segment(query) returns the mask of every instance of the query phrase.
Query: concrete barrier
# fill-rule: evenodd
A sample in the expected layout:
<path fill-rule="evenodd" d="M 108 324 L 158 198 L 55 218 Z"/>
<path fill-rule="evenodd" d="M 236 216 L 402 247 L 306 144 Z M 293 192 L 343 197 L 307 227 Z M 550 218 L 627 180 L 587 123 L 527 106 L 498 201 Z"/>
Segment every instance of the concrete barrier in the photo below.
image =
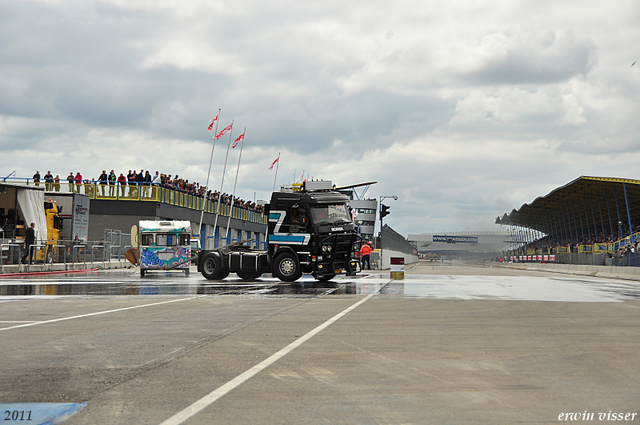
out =
<path fill-rule="evenodd" d="M 509 268 L 520 269 L 524 269 L 534 271 L 543 271 L 578 275 L 607 278 L 623 279 L 628 280 L 640 281 L 640 267 L 599 266 L 573 265 L 568 264 L 546 263 L 509 263 L 504 266 Z"/>

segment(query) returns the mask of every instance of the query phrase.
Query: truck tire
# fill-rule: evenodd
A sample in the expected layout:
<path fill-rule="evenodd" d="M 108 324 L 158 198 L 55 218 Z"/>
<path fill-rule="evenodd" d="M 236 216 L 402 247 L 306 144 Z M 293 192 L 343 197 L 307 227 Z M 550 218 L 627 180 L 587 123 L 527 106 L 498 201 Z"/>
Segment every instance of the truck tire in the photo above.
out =
<path fill-rule="evenodd" d="M 302 270 L 300 264 L 296 255 L 289 252 L 284 252 L 276 256 L 273 266 L 272 272 L 274 276 L 283 281 L 292 282 L 300 278 L 302 274 Z"/>
<path fill-rule="evenodd" d="M 221 265 L 221 262 L 219 257 L 213 253 L 207 253 L 200 261 L 202 261 L 201 268 L 201 272 L 204 277 L 209 280 L 220 280 L 225 278 Z"/>
<path fill-rule="evenodd" d="M 237 271 L 236 274 L 243 280 L 247 281 L 251 281 L 255 280 L 260 277 L 263 274 L 259 272 L 254 270 L 250 270 L 252 271 Z"/>

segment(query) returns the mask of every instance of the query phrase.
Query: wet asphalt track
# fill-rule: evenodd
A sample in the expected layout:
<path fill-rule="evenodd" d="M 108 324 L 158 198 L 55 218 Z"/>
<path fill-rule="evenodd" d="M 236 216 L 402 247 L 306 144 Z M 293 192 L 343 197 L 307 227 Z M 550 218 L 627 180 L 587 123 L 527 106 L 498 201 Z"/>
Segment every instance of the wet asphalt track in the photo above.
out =
<path fill-rule="evenodd" d="M 153 274 L 141 279 L 135 271 L 94 272 L 86 275 L 7 278 L 0 280 L 0 403 L 87 403 L 83 408 L 64 423 L 79 424 L 345 423 L 382 424 L 543 423 L 556 422 L 562 413 L 638 413 L 640 363 L 638 354 L 640 346 L 640 285 L 632 282 L 485 268 L 426 265 L 408 265 L 405 280 L 391 281 L 385 273 L 321 283 L 308 279 L 284 285 L 269 277 L 248 283 L 232 278 L 222 282 L 210 282 L 193 272 L 188 278 L 180 273 Z"/>

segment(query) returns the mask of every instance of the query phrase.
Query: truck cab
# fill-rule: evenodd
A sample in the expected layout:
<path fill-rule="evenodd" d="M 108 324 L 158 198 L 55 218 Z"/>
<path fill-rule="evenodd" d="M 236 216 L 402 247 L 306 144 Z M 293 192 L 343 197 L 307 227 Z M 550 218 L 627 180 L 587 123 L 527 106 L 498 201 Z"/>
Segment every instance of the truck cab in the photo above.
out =
<path fill-rule="evenodd" d="M 330 280 L 338 274 L 356 275 L 358 263 L 355 254 L 361 241 L 352 218 L 347 196 L 332 190 L 331 181 L 312 181 L 290 189 L 272 193 L 270 203 L 265 206 L 268 215 L 267 252 L 253 250 L 245 246 L 232 245 L 209 251 L 203 251 L 198 262 L 198 270 L 208 279 L 222 279 L 232 272 L 237 273 L 239 277 L 249 280 L 259 277 L 263 273 L 269 273 L 283 281 L 295 281 L 306 273 L 321 281 Z"/>

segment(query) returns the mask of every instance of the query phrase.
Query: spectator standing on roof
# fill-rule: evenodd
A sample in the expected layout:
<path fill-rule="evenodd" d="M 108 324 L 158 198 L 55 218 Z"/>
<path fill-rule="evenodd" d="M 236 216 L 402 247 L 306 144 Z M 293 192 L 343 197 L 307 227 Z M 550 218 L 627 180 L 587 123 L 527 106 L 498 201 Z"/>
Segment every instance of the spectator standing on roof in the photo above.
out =
<path fill-rule="evenodd" d="M 40 179 L 40 175 L 39 171 L 35 171 L 37 172 L 33 175 L 33 178 L 35 186 L 39 186 Z"/>
<path fill-rule="evenodd" d="M 74 192 L 74 176 L 72 172 L 70 172 L 68 178 L 67 176 L 67 180 L 69 185 L 69 192 L 72 193 Z"/>
<path fill-rule="evenodd" d="M 102 170 L 102 172 L 99 177 L 98 180 L 99 183 L 101 187 L 101 192 L 102 196 L 105 196 L 105 191 L 108 180 L 108 175 L 107 175 L 105 170 Z"/>
<path fill-rule="evenodd" d="M 53 179 L 53 186 L 55 191 L 58 192 L 60 191 L 60 179 L 59 175 L 55 175 L 57 176 Z"/>
<path fill-rule="evenodd" d="M 77 193 L 81 193 L 80 192 L 82 181 L 82 175 L 79 173 L 81 172 L 77 172 L 74 178 L 76 186 L 77 192 Z"/>
<path fill-rule="evenodd" d="M 129 188 L 129 194 L 128 192 L 129 197 L 131 197 L 135 196 L 135 189 L 136 181 L 135 183 L 136 174 L 135 170 L 129 170 L 127 177 Z"/>
<path fill-rule="evenodd" d="M 47 172 L 44 177 L 47 192 L 52 190 L 52 185 L 54 180 L 52 175 L 50 171 L 47 171 Z"/>
<path fill-rule="evenodd" d="M 109 176 L 108 174 L 109 190 L 109 196 L 112 197 L 114 196 L 114 191 L 117 178 L 113 169 L 111 169 Z"/>
<path fill-rule="evenodd" d="M 141 173 L 135 174 L 135 182 L 138 187 L 136 191 L 136 197 L 138 197 L 144 181 L 144 178 L 143 169 L 141 169 L 140 172 Z"/>
<path fill-rule="evenodd" d="M 160 185 L 161 181 L 161 176 L 160 176 L 158 171 L 157 170 L 154 176 L 153 176 L 151 181 L 152 189 L 152 198 L 157 199 L 156 195 L 157 191 L 157 186 Z"/>
<path fill-rule="evenodd" d="M 144 175 L 144 183 L 143 190 L 144 194 L 143 195 L 144 197 L 148 197 L 149 195 L 149 186 L 150 188 L 152 178 L 148 170 L 147 170 Z"/>
<path fill-rule="evenodd" d="M 120 185 L 121 197 L 124 197 L 125 193 L 125 189 L 127 184 L 127 180 L 123 173 L 120 173 L 120 175 L 117 179 L 118 184 Z"/>

